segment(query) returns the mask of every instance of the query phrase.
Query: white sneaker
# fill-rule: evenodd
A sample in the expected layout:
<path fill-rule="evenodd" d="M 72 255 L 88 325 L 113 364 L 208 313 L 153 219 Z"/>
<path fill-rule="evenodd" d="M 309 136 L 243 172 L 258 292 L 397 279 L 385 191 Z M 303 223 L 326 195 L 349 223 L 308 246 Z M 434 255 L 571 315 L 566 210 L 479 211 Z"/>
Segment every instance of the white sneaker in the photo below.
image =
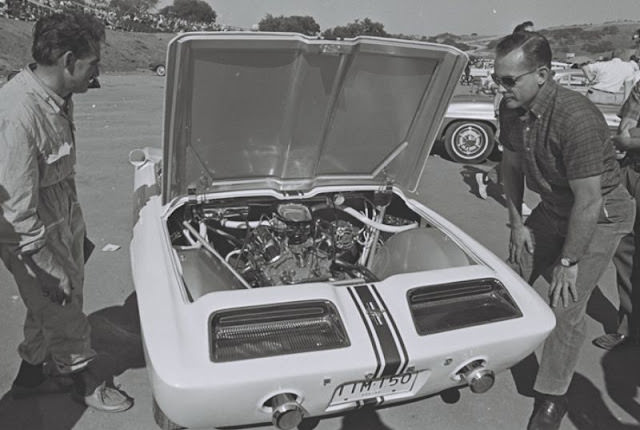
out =
<path fill-rule="evenodd" d="M 88 406 L 99 411 L 115 413 L 116 412 L 122 412 L 128 410 L 133 404 L 133 400 L 125 393 L 117 388 L 107 386 L 103 382 L 93 393 L 87 396 L 84 396 L 84 403 Z"/>
<path fill-rule="evenodd" d="M 487 191 L 487 186 L 488 182 L 486 179 L 486 174 L 481 172 L 479 172 L 474 175 L 476 183 L 477 183 L 478 191 L 479 196 L 483 199 L 487 199 L 488 196 Z"/>
<path fill-rule="evenodd" d="M 526 203 L 523 202 L 521 208 L 522 216 L 528 216 L 531 214 L 532 210 L 528 207 Z"/>

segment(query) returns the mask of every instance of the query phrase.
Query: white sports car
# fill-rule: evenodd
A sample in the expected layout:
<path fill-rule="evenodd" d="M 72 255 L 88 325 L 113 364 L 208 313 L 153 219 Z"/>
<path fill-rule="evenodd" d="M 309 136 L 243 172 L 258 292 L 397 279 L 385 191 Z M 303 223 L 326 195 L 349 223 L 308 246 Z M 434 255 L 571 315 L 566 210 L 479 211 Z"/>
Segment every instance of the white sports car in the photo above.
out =
<path fill-rule="evenodd" d="M 491 388 L 495 373 L 505 370 L 533 351 L 555 326 L 554 314 L 532 289 L 491 252 L 416 199 L 414 193 L 466 57 L 453 47 L 411 41 L 362 37 L 340 41 L 321 40 L 289 33 L 182 33 L 168 45 L 163 148 L 133 150 L 129 159 L 135 167 L 135 217 L 131 247 L 132 270 L 157 423 L 164 429 L 236 426 L 271 422 L 279 429 L 292 429 L 305 417 L 339 413 L 366 405 L 381 405 L 404 401 L 467 385 L 477 393 Z"/>

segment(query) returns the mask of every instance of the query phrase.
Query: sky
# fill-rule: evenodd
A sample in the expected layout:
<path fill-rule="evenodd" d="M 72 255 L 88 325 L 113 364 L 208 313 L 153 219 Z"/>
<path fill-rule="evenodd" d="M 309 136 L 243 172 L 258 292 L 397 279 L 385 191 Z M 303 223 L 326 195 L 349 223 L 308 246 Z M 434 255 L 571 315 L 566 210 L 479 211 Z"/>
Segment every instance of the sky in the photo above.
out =
<path fill-rule="evenodd" d="M 216 23 L 249 29 L 269 13 L 274 16 L 311 15 L 323 30 L 365 18 L 382 23 L 388 33 L 431 36 L 446 32 L 457 34 L 501 35 L 510 32 L 514 26 L 525 20 L 533 21 L 537 29 L 574 24 L 599 24 L 607 21 L 622 20 L 640 21 L 640 0 L 206 0 L 218 14 Z M 159 7 L 172 4 L 174 0 L 160 0 Z"/>

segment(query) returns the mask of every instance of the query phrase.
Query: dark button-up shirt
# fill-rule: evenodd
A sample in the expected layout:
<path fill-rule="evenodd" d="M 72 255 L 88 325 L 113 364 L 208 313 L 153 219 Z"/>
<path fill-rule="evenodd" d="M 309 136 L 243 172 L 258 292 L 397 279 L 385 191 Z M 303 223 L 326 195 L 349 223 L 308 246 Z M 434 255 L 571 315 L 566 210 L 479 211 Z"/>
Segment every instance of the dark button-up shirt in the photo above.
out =
<path fill-rule="evenodd" d="M 574 199 L 573 193 L 569 185 L 570 180 L 578 179 L 601 175 L 601 184 L 603 195 L 615 188 L 619 183 L 619 168 L 616 160 L 614 147 L 608 139 L 609 133 L 608 127 L 603 115 L 594 104 L 581 94 L 558 85 L 552 81 L 547 81 L 541 88 L 527 112 L 521 109 L 508 109 L 501 103 L 499 118 L 502 136 L 501 141 L 506 148 L 521 154 L 527 187 L 540 195 L 542 202 L 559 217 L 568 218 Z"/>
<path fill-rule="evenodd" d="M 620 118 L 624 118 L 631 119 L 636 121 L 640 121 L 640 81 L 638 81 L 633 87 L 627 99 L 624 103 L 619 113 Z"/>
<path fill-rule="evenodd" d="M 637 122 L 640 121 L 640 80 L 633 87 L 628 97 L 622 106 L 618 116 L 622 119 L 632 120 Z M 623 166 L 631 166 L 635 171 L 640 171 L 640 153 L 637 151 L 627 151 L 624 159 L 622 163 Z"/>

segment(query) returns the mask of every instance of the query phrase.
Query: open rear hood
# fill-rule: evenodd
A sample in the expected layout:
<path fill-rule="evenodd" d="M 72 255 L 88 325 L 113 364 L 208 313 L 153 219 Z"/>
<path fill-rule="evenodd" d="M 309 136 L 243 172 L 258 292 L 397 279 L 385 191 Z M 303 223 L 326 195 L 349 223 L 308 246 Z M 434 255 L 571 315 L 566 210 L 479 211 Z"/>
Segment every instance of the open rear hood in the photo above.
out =
<path fill-rule="evenodd" d="M 186 33 L 173 38 L 168 47 L 164 127 L 164 202 L 188 193 L 208 193 L 221 188 L 239 190 L 265 187 L 283 191 L 302 191 L 318 185 L 349 185 L 391 182 L 408 191 L 415 190 L 441 121 L 466 61 L 465 54 L 450 46 L 403 40 L 365 37 L 339 41 L 322 40 L 295 34 L 251 32 L 238 33 L 216 32 L 212 33 Z"/>

